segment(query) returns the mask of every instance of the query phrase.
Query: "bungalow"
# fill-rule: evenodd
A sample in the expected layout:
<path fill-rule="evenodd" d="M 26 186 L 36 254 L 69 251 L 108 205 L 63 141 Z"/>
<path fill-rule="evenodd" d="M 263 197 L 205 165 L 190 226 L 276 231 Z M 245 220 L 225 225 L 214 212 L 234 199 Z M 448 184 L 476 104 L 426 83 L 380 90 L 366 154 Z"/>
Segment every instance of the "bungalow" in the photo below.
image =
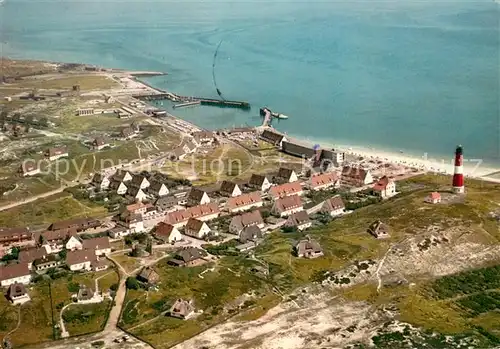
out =
<path fill-rule="evenodd" d="M 155 232 L 155 236 L 159 239 L 166 243 L 170 243 L 172 244 L 178 241 L 182 241 L 182 236 L 178 229 L 172 225 L 164 222 L 160 222 L 157 226 Z"/>
<path fill-rule="evenodd" d="M 276 182 L 280 184 L 296 182 L 298 180 L 298 176 L 297 175 L 293 169 L 285 168 L 280 168 L 275 178 Z"/>
<path fill-rule="evenodd" d="M 297 182 L 287 183 L 271 187 L 269 191 L 269 193 L 274 200 L 288 196 L 295 195 L 299 196 L 303 194 L 303 192 L 302 187 L 300 182 L 296 181 Z"/>
<path fill-rule="evenodd" d="M 174 209 L 175 206 L 179 204 L 179 200 L 177 197 L 173 196 L 162 196 L 164 197 L 159 197 L 155 202 L 154 204 L 158 211 L 163 212 L 168 211 Z"/>
<path fill-rule="evenodd" d="M 169 314 L 172 317 L 178 318 L 184 320 L 188 319 L 190 317 L 194 314 L 194 308 L 192 302 L 181 299 L 177 299 L 170 309 Z"/>
<path fill-rule="evenodd" d="M 234 197 L 238 196 L 242 194 L 242 192 L 237 184 L 233 182 L 224 180 L 221 185 L 220 190 L 220 194 L 224 196 L 233 197 Z"/>
<path fill-rule="evenodd" d="M 97 258 L 93 251 L 87 250 L 77 250 L 75 251 L 68 251 L 66 258 L 66 263 L 71 271 L 79 271 L 83 270 L 90 271 L 92 264 L 96 262 Z"/>
<path fill-rule="evenodd" d="M 243 244 L 250 242 L 254 242 L 256 245 L 263 237 L 263 235 L 261 229 L 256 225 L 251 225 L 246 227 L 240 232 L 239 237 L 239 241 Z"/>
<path fill-rule="evenodd" d="M 326 173 L 312 175 L 308 182 L 308 187 L 312 190 L 322 190 L 330 188 L 340 188 L 340 181 L 336 173 L 332 172 L 328 172 Z"/>
<path fill-rule="evenodd" d="M 31 274 L 27 263 L 22 263 L 18 264 L 12 264 L 5 266 L 0 266 L 0 286 L 4 287 L 9 286 L 16 283 L 27 284 L 31 281 Z"/>
<path fill-rule="evenodd" d="M 149 187 L 150 185 L 150 183 L 144 176 L 135 174 L 132 179 L 130 183 L 129 182 L 129 187 L 131 186 L 136 188 L 145 189 Z"/>
<path fill-rule="evenodd" d="M 26 291 L 26 290 L 25 286 L 21 283 L 14 283 L 9 286 L 9 288 L 7 294 L 7 298 L 10 300 L 13 305 L 22 304 L 27 302 L 31 300 L 30 297 Z"/>
<path fill-rule="evenodd" d="M 47 255 L 33 261 L 33 265 L 34 269 L 38 272 L 49 269 L 58 267 L 62 262 L 57 255 L 51 254 L 53 255 Z"/>
<path fill-rule="evenodd" d="M 41 246 L 45 248 L 48 253 L 57 253 L 61 251 L 64 247 L 67 240 L 72 236 L 77 236 L 77 229 L 60 229 L 56 231 L 45 231 L 41 233 L 36 233 L 35 241 Z"/>
<path fill-rule="evenodd" d="M 272 211 L 282 217 L 288 216 L 292 214 L 303 210 L 303 206 L 301 198 L 297 194 L 292 196 L 286 196 L 275 201 L 273 206 Z"/>
<path fill-rule="evenodd" d="M 112 179 L 112 181 L 110 183 L 109 188 L 110 190 L 118 195 L 123 195 L 127 193 L 128 189 L 124 182 L 119 181 Z"/>
<path fill-rule="evenodd" d="M 155 285 L 160 280 L 160 276 L 159 275 L 153 268 L 149 267 L 144 267 L 141 271 L 137 276 L 137 280 L 146 283 Z"/>
<path fill-rule="evenodd" d="M 73 229 L 79 232 L 83 232 L 90 229 L 95 229 L 101 226 L 101 222 L 99 220 L 92 218 L 78 218 L 74 219 L 66 220 L 56 222 L 51 224 L 48 229 L 52 231 L 63 230 Z"/>
<path fill-rule="evenodd" d="M 66 147 L 56 147 L 54 148 L 50 148 L 46 151 L 46 155 L 50 161 L 54 161 L 64 157 L 68 157 L 69 156 L 68 151 Z"/>
<path fill-rule="evenodd" d="M 131 187 L 129 186 L 127 190 L 127 192 L 126 196 L 130 197 L 129 198 L 133 199 L 138 202 L 142 202 L 146 200 L 147 198 L 147 196 L 141 188 L 137 187 Z"/>
<path fill-rule="evenodd" d="M 124 127 L 126 128 L 122 128 L 119 134 L 119 137 L 126 140 L 132 139 L 138 135 L 131 127 Z"/>
<path fill-rule="evenodd" d="M 128 235 L 130 234 L 130 230 L 129 230 L 125 227 L 122 225 L 116 225 L 116 226 L 108 231 L 108 235 L 112 238 L 114 239 L 118 239 Z"/>
<path fill-rule="evenodd" d="M 441 194 L 437 192 L 432 192 L 425 198 L 425 202 L 429 203 L 436 204 L 441 202 Z"/>
<path fill-rule="evenodd" d="M 126 214 L 131 214 L 142 215 L 146 212 L 147 208 L 147 205 L 142 203 L 143 202 L 141 202 L 132 204 L 126 206 L 125 211 Z"/>
<path fill-rule="evenodd" d="M 260 136 L 261 139 L 271 144 L 280 148 L 282 147 L 282 143 L 288 139 L 282 134 L 269 130 L 264 130 Z"/>
<path fill-rule="evenodd" d="M 373 188 L 374 192 L 383 199 L 393 197 L 396 193 L 396 186 L 394 181 L 390 179 L 386 176 L 385 176 L 380 179 L 376 183 Z"/>
<path fill-rule="evenodd" d="M 377 238 L 385 238 L 389 237 L 388 228 L 386 225 L 379 220 L 377 220 L 370 225 L 368 229 L 368 232 L 372 235 Z"/>
<path fill-rule="evenodd" d="M 220 213 L 217 203 L 211 203 L 209 204 L 201 205 L 182 210 L 175 211 L 168 213 L 166 217 L 165 222 L 173 225 L 178 228 L 185 225 L 190 218 L 196 218 L 202 221 L 208 221 L 214 219 L 218 217 Z"/>
<path fill-rule="evenodd" d="M 131 181 L 133 178 L 130 172 L 123 170 L 119 170 L 115 172 L 115 173 L 112 177 L 113 180 L 126 183 L 127 182 Z"/>
<path fill-rule="evenodd" d="M 174 149 L 168 154 L 168 158 L 172 161 L 179 160 L 181 160 L 186 157 L 187 153 L 184 148 L 184 147 L 181 146 Z"/>
<path fill-rule="evenodd" d="M 202 205 L 210 203 L 210 199 L 208 195 L 205 191 L 196 188 L 192 188 L 188 196 L 187 200 L 187 204 L 190 206 Z"/>
<path fill-rule="evenodd" d="M 326 200 L 325 201 L 321 209 L 322 212 L 328 214 L 333 217 L 338 216 L 344 213 L 345 211 L 345 206 L 343 201 L 340 195 L 337 195 L 333 197 Z"/>
<path fill-rule="evenodd" d="M 312 239 L 309 236 L 305 239 L 301 240 L 296 244 L 294 248 L 295 252 L 299 258 L 316 258 L 324 255 L 321 247 L 316 240 Z"/>
<path fill-rule="evenodd" d="M 20 168 L 20 172 L 24 177 L 33 176 L 39 174 L 40 174 L 41 171 L 36 162 L 32 161 L 24 161 L 21 166 Z"/>
<path fill-rule="evenodd" d="M 186 235 L 200 239 L 203 239 L 205 236 L 209 234 L 211 230 L 208 225 L 204 222 L 194 218 L 190 218 L 186 224 L 184 233 Z"/>
<path fill-rule="evenodd" d="M 83 249 L 83 245 L 79 238 L 75 236 L 71 236 L 65 245 L 66 250 L 72 251 L 77 250 L 81 250 Z"/>
<path fill-rule="evenodd" d="M 109 142 L 107 141 L 102 137 L 96 137 L 92 143 L 92 148 L 95 150 L 101 150 L 110 146 Z"/>
<path fill-rule="evenodd" d="M 341 180 L 347 184 L 355 186 L 360 187 L 373 183 L 373 178 L 369 170 L 360 167 L 344 166 L 341 173 Z"/>
<path fill-rule="evenodd" d="M 83 240 L 83 249 L 88 250 L 94 251 L 96 256 L 100 256 L 105 255 L 111 253 L 111 248 L 109 240 L 109 238 L 105 236 L 106 237 L 101 237 Z"/>
<path fill-rule="evenodd" d="M 9 246 L 13 244 L 19 245 L 20 244 L 34 244 L 35 242 L 33 235 L 27 228 L 0 228 L 0 245 L 5 246 Z"/>
<path fill-rule="evenodd" d="M 35 248 L 23 249 L 19 252 L 18 259 L 20 263 L 26 263 L 28 264 L 28 268 L 31 270 L 33 262 L 38 259 L 40 259 L 48 255 L 47 250 L 43 247 L 38 247 L 40 248 Z"/>
<path fill-rule="evenodd" d="M 189 247 L 179 251 L 174 257 L 171 261 L 170 259 L 169 264 L 176 266 L 196 266 L 202 264 L 206 262 L 202 257 L 202 252 L 200 249 L 193 247 Z"/>
<path fill-rule="evenodd" d="M 302 210 L 291 214 L 288 218 L 285 224 L 285 226 L 290 227 L 294 227 L 301 231 L 308 228 L 312 225 L 312 223 L 307 212 Z"/>
<path fill-rule="evenodd" d="M 121 225 L 127 228 L 128 229 L 128 233 L 137 233 L 142 232 L 145 230 L 142 215 L 138 214 L 127 214 L 120 218 L 122 218 L 122 220 L 118 222 Z"/>
<path fill-rule="evenodd" d="M 148 193 L 153 196 L 156 197 L 161 197 L 165 196 L 169 194 L 169 190 L 167 186 L 163 183 L 154 181 L 151 184 L 148 188 Z"/>
<path fill-rule="evenodd" d="M 265 175 L 252 174 L 252 175 L 248 184 L 249 187 L 259 190 L 263 192 L 266 192 L 272 185 L 271 183 Z"/>
<path fill-rule="evenodd" d="M 99 190 L 106 190 L 109 188 L 110 184 L 110 182 L 109 178 L 108 178 L 102 174 L 98 173 L 95 173 L 92 179 L 92 184 Z"/>
<path fill-rule="evenodd" d="M 244 211 L 248 210 L 252 208 L 259 207 L 263 206 L 263 203 L 260 192 L 253 192 L 244 194 L 234 197 L 229 198 L 226 204 L 226 209 L 232 213 Z"/>
<path fill-rule="evenodd" d="M 232 219 L 229 226 L 229 232 L 233 234 L 238 234 L 245 228 L 249 226 L 255 225 L 261 229 L 265 226 L 264 221 L 259 210 L 253 210 L 255 211 L 248 212 L 241 215 L 235 216 Z"/>
<path fill-rule="evenodd" d="M 215 139 L 213 132 L 207 131 L 196 131 L 198 132 L 194 132 L 190 135 L 192 135 L 195 142 L 199 145 L 212 145 Z"/>

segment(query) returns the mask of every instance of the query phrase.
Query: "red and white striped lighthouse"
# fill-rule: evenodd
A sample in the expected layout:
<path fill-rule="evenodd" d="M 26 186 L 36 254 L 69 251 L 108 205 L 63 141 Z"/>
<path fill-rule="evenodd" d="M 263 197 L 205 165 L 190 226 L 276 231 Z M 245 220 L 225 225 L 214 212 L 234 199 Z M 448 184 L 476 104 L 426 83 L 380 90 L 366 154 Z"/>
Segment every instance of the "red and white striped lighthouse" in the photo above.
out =
<path fill-rule="evenodd" d="M 464 193 L 465 189 L 464 187 L 463 168 L 463 149 L 461 145 L 460 145 L 456 147 L 455 158 L 454 167 L 453 184 L 452 182 L 453 187 L 453 191 L 456 193 Z"/>

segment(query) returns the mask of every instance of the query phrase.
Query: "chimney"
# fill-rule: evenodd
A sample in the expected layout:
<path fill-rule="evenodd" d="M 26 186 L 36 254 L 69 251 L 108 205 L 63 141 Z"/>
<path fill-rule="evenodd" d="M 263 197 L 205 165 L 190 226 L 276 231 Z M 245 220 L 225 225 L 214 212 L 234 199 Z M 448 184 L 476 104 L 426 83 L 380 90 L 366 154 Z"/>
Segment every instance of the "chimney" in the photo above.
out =
<path fill-rule="evenodd" d="M 463 170 L 463 149 L 461 145 L 459 145 L 456 149 L 455 155 L 454 172 L 452 185 L 453 187 L 453 191 L 460 194 L 464 193 L 465 189 L 464 187 Z"/>

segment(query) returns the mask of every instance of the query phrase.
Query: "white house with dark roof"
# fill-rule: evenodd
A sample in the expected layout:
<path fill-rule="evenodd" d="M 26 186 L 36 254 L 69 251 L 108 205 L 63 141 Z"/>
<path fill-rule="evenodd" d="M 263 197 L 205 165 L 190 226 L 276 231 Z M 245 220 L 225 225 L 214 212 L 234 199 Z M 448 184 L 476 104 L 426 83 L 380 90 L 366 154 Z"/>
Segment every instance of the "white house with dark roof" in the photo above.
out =
<path fill-rule="evenodd" d="M 272 211 L 282 217 L 288 216 L 292 214 L 303 210 L 303 206 L 301 198 L 297 195 L 293 195 L 291 196 L 287 196 L 278 199 L 274 202 L 273 206 Z"/>
<path fill-rule="evenodd" d="M 128 189 L 124 182 L 119 181 L 115 180 L 112 180 L 110 183 L 109 188 L 110 190 L 118 195 L 124 195 L 126 194 Z"/>
<path fill-rule="evenodd" d="M 83 249 L 83 245 L 79 238 L 76 236 L 71 236 L 68 240 L 65 245 L 65 249 L 69 251 L 79 250 Z"/>
<path fill-rule="evenodd" d="M 29 295 L 26 290 L 25 286 L 21 283 L 15 283 L 10 285 L 8 290 L 7 293 L 7 297 L 12 304 L 15 305 L 19 304 L 23 304 L 31 300 L 31 299 Z"/>
<path fill-rule="evenodd" d="M 71 271 L 79 271 L 83 270 L 90 271 L 93 263 L 98 259 L 92 250 L 77 250 L 75 251 L 68 251 L 66 258 L 66 263 Z"/>
<path fill-rule="evenodd" d="M 187 198 L 187 204 L 190 206 L 204 205 L 210 203 L 210 199 L 207 193 L 204 191 L 197 188 L 192 188 Z"/>
<path fill-rule="evenodd" d="M 144 201 L 147 199 L 147 195 L 146 194 L 141 188 L 137 187 L 128 187 L 126 196 L 127 195 L 130 198 L 134 199 L 135 201 L 140 202 Z"/>
<path fill-rule="evenodd" d="M 85 239 L 82 244 L 84 250 L 89 250 L 94 251 L 96 256 L 108 255 L 111 251 L 111 247 L 110 244 L 109 239 L 106 235 L 105 237 L 101 237 L 89 239 Z"/>
<path fill-rule="evenodd" d="M 231 181 L 224 180 L 221 185 L 220 189 L 220 193 L 221 195 L 230 197 L 234 197 L 238 196 L 242 194 L 242 192 L 237 184 Z"/>
<path fill-rule="evenodd" d="M 337 195 L 333 197 L 326 200 L 325 201 L 321 209 L 322 213 L 326 213 L 333 217 L 341 215 L 345 212 L 345 205 L 340 195 Z"/>
<path fill-rule="evenodd" d="M 282 147 L 283 142 L 287 141 L 287 139 L 284 135 L 269 129 L 266 129 L 261 133 L 260 138 L 265 141 L 274 145 L 280 148 Z"/>
<path fill-rule="evenodd" d="M 18 264 L 12 264 L 5 266 L 0 266 L 0 286 L 4 287 L 9 286 L 16 283 L 27 284 L 31 281 L 31 273 L 28 267 L 28 263 L 20 263 Z"/>
<path fill-rule="evenodd" d="M 117 170 L 113 176 L 112 175 L 112 179 L 117 181 L 126 183 L 132 180 L 133 178 L 133 176 L 128 171 L 124 170 Z"/>
<path fill-rule="evenodd" d="M 95 173 L 92 179 L 92 184 L 99 190 L 106 190 L 108 189 L 110 185 L 110 181 L 107 177 L 100 173 Z"/>
<path fill-rule="evenodd" d="M 288 218 L 285 224 L 285 226 L 290 227 L 294 227 L 298 229 L 299 230 L 303 230 L 309 228 L 312 224 L 312 223 L 306 211 L 302 210 L 291 214 Z"/>
<path fill-rule="evenodd" d="M 92 143 L 92 146 L 94 150 L 101 150 L 110 146 L 108 141 L 106 140 L 102 137 L 96 137 Z"/>
<path fill-rule="evenodd" d="M 158 198 L 161 197 L 166 196 L 169 194 L 169 190 L 167 186 L 163 183 L 154 181 L 155 182 L 152 182 L 147 191 L 149 194 L 154 196 Z"/>
<path fill-rule="evenodd" d="M 290 183 L 298 181 L 298 177 L 296 173 L 293 169 L 285 168 L 280 168 L 277 175 L 276 176 L 276 182 L 280 184 L 286 183 Z"/>
<path fill-rule="evenodd" d="M 238 234 L 245 228 L 249 226 L 255 225 L 259 227 L 260 229 L 264 228 L 265 224 L 261 214 L 259 210 L 255 210 L 250 212 L 249 212 L 236 216 L 232 217 L 229 227 L 229 232 L 233 234 Z"/>
<path fill-rule="evenodd" d="M 296 253 L 299 258 L 315 258 L 323 256 L 323 251 L 320 245 L 316 240 L 312 239 L 308 236 L 306 238 L 299 241 L 294 247 Z"/>
<path fill-rule="evenodd" d="M 265 175 L 253 174 L 252 175 L 249 181 L 248 186 L 254 189 L 256 189 L 260 191 L 265 192 L 271 188 L 272 184 L 269 180 Z"/>
<path fill-rule="evenodd" d="M 174 226 L 170 224 L 164 222 L 160 222 L 157 226 L 155 230 L 155 236 L 159 239 L 169 243 L 174 243 L 182 240 L 182 236 L 178 229 Z"/>
<path fill-rule="evenodd" d="M 130 186 L 142 189 L 143 190 L 149 187 L 150 185 L 150 183 L 147 178 L 141 175 L 137 174 L 135 174 L 130 182 L 129 186 Z"/>
<path fill-rule="evenodd" d="M 200 220 L 194 218 L 190 218 L 187 223 L 185 227 L 184 234 L 193 237 L 200 239 L 203 239 L 206 235 L 210 233 L 211 230 L 208 225 L 204 222 Z"/>

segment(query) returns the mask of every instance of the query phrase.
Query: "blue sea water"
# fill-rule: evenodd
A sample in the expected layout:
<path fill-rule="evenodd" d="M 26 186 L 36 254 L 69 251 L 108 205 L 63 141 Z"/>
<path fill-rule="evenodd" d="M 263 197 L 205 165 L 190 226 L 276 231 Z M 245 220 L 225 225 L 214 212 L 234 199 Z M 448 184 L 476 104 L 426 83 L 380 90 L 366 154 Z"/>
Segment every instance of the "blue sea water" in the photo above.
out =
<path fill-rule="evenodd" d="M 154 85 L 184 95 L 217 97 L 212 80 L 212 58 L 217 45 L 223 39 L 216 62 L 217 84 L 226 99 L 248 100 L 254 106 L 251 112 L 205 107 L 187 108 L 173 113 L 208 128 L 259 124 L 258 108 L 265 105 L 291 117 L 274 126 L 292 135 L 333 144 L 349 144 L 407 152 L 417 155 L 428 153 L 430 157 L 449 156 L 456 144 L 464 144 L 466 158 L 480 158 L 491 164 L 500 165 L 499 5 L 491 0 L 469 1 L 416 1 L 404 0 L 382 1 L 221 1 L 215 0 L 193 1 L 63 1 L 5 0 L 0 6 L 2 56 L 88 63 L 120 68 L 167 71 L 169 75 L 148 80 Z"/>

